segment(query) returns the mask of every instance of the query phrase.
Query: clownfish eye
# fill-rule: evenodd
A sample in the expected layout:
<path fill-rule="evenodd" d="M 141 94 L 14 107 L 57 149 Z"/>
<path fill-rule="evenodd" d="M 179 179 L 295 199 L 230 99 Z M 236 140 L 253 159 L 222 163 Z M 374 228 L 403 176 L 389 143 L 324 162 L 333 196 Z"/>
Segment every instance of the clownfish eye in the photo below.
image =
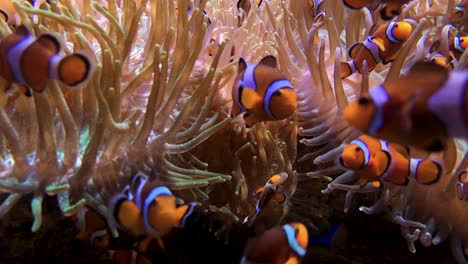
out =
<path fill-rule="evenodd" d="M 369 104 L 370 102 L 370 100 L 369 99 L 365 97 L 361 97 L 360 99 L 359 97 L 358 104 L 364 106 L 365 106 Z"/>
<path fill-rule="evenodd" d="M 273 96 L 281 96 L 281 92 L 279 90 L 275 92 L 274 91 Z"/>
<path fill-rule="evenodd" d="M 361 148 L 360 147 L 356 147 L 355 150 L 357 152 L 361 151 Z"/>

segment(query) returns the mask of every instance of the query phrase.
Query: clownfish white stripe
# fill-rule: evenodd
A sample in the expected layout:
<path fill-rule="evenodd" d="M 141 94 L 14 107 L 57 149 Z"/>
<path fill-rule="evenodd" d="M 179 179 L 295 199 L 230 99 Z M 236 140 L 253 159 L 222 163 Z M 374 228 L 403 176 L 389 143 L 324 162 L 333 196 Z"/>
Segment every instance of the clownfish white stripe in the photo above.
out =
<path fill-rule="evenodd" d="M 159 236 L 160 232 L 153 228 L 149 222 L 149 208 L 152 203 L 156 202 L 155 199 L 159 196 L 163 195 L 172 196 L 172 194 L 170 190 L 166 187 L 162 186 L 158 186 L 152 190 L 145 200 L 144 204 L 143 213 L 143 217 L 144 225 L 151 235 L 155 237 Z"/>
<path fill-rule="evenodd" d="M 396 22 L 392 22 L 387 26 L 386 33 L 386 34 L 390 41 L 394 43 L 399 43 L 402 41 L 400 41 L 394 37 L 392 32 L 393 28 L 396 24 Z"/>
<path fill-rule="evenodd" d="M 388 142 L 383 140 L 379 140 L 381 145 L 381 150 L 388 152 L 389 152 L 389 149 Z"/>
<path fill-rule="evenodd" d="M 454 45 L 455 49 L 461 52 L 464 52 L 464 48 L 462 46 L 461 48 L 460 41 L 460 36 L 458 36 L 454 38 Z"/>
<path fill-rule="evenodd" d="M 189 216 L 193 213 L 194 209 L 197 205 L 197 203 L 195 202 L 191 202 L 189 205 L 189 207 L 187 211 L 182 218 L 180 222 L 180 226 L 183 227 L 187 226 L 186 225 L 186 221 Z"/>
<path fill-rule="evenodd" d="M 15 81 L 22 84 L 26 84 L 26 82 L 22 73 L 21 64 L 23 52 L 37 39 L 34 36 L 30 35 L 24 38 L 15 45 L 8 50 L 7 55 L 7 61 L 9 65 L 12 72 L 13 77 Z"/>
<path fill-rule="evenodd" d="M 412 158 L 410 160 L 410 176 L 415 177 L 416 177 L 419 166 L 419 164 L 423 161 L 422 159 Z"/>
<path fill-rule="evenodd" d="M 121 193 L 118 194 L 112 197 L 109 203 L 107 213 L 107 218 L 109 225 L 109 226 L 114 227 L 121 226 L 119 222 L 118 224 L 118 219 L 116 219 L 116 210 L 117 205 L 124 201 L 128 200 L 127 196 Z"/>
<path fill-rule="evenodd" d="M 363 43 L 364 46 L 371 52 L 372 56 L 377 63 L 381 61 L 379 53 L 379 48 L 371 39 L 371 37 L 368 37 Z"/>
<path fill-rule="evenodd" d="M 451 73 L 448 80 L 444 83 L 442 87 L 435 92 L 429 99 L 427 104 L 429 109 L 433 113 L 444 123 L 447 128 L 447 133 L 449 137 L 468 137 L 468 125 L 465 121 L 464 112 L 463 108 L 465 103 L 464 100 L 465 93 L 468 92 L 466 88 L 468 80 L 468 70 L 463 71 L 455 71 Z M 454 107 L 455 104 L 459 107 Z"/>
<path fill-rule="evenodd" d="M 362 165 L 361 165 L 359 169 L 362 169 L 368 165 L 370 160 L 370 151 L 366 143 L 363 141 L 359 139 L 355 139 L 357 140 L 353 140 L 350 144 L 352 144 L 356 145 L 360 148 L 361 148 L 364 153 L 364 161 Z"/>
<path fill-rule="evenodd" d="M 383 127 L 384 123 L 384 112 L 383 105 L 389 100 L 389 96 L 385 89 L 382 85 L 379 85 L 369 90 L 369 93 L 374 102 L 376 106 L 376 111 L 368 130 L 370 135 L 374 135 Z"/>
<path fill-rule="evenodd" d="M 139 209 L 140 207 L 141 209 L 142 202 L 141 197 L 141 193 L 143 188 L 147 181 L 147 179 L 141 179 L 138 186 L 135 197 L 135 203 Z"/>
<path fill-rule="evenodd" d="M 59 78 L 59 65 L 63 57 L 64 56 L 58 55 L 54 55 L 50 57 L 49 62 L 49 78 L 54 80 L 58 80 Z"/>
<path fill-rule="evenodd" d="M 270 105 L 272 95 L 281 89 L 293 89 L 291 84 L 288 80 L 284 79 L 280 80 L 275 81 L 269 85 L 266 91 L 264 99 L 264 110 L 271 119 L 276 119 L 273 115 L 271 111 L 271 103 Z"/>
<path fill-rule="evenodd" d="M 305 256 L 306 252 L 306 250 L 300 246 L 296 238 L 296 236 L 294 228 L 290 225 L 285 225 L 284 224 L 283 229 L 285 232 L 287 237 L 288 243 L 290 247 L 297 255 L 301 257 Z"/>
<path fill-rule="evenodd" d="M 101 237 L 105 235 L 107 235 L 107 230 L 105 229 L 101 229 L 99 230 L 98 230 L 92 233 L 89 239 L 90 244 L 94 244 L 94 240 L 97 238 Z"/>
<path fill-rule="evenodd" d="M 243 85 L 252 89 L 255 90 L 257 89 L 255 79 L 254 72 L 257 65 L 255 64 L 247 64 L 247 68 L 245 70 L 242 80 L 242 85 Z"/>

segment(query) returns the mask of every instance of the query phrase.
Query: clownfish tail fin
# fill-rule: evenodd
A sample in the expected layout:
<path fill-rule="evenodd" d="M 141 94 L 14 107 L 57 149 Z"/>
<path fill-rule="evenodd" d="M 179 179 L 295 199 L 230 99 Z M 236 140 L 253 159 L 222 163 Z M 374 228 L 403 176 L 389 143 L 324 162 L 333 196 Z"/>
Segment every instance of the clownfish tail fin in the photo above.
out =
<path fill-rule="evenodd" d="M 348 61 L 350 62 L 342 62 L 340 63 L 341 71 L 341 79 L 345 79 L 356 71 L 356 70 L 354 66 L 354 62 L 352 61 Z"/>
<path fill-rule="evenodd" d="M 84 82 L 91 76 L 93 65 L 91 61 L 87 55 L 80 53 L 75 53 L 62 58 L 56 69 L 56 73 L 59 80 L 63 82 L 69 86 L 76 86 Z"/>
<path fill-rule="evenodd" d="M 413 175 L 416 181 L 421 184 L 430 185 L 438 182 L 442 174 L 443 170 L 442 166 L 438 162 L 431 160 L 427 159 L 423 160 L 412 158 L 410 161 L 411 175 Z"/>

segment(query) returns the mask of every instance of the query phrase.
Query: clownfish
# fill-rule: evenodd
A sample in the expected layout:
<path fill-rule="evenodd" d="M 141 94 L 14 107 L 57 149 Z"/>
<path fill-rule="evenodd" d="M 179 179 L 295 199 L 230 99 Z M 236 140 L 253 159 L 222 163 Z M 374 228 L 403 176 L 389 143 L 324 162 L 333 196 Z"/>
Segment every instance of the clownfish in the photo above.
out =
<path fill-rule="evenodd" d="M 119 249 L 117 250 L 109 250 L 107 251 L 105 256 L 104 256 L 103 260 L 110 260 L 114 262 L 112 263 L 125 264 L 151 264 L 151 260 L 150 262 L 146 257 L 131 249 Z"/>
<path fill-rule="evenodd" d="M 463 0 L 459 2 L 459 3 L 455 8 L 455 12 L 454 14 L 458 20 L 459 20 L 464 17 L 467 16 L 468 4 L 468 0 Z"/>
<path fill-rule="evenodd" d="M 256 194 L 259 196 L 255 211 L 253 215 L 246 217 L 244 223 L 248 223 L 252 224 L 263 209 L 269 202 L 272 199 L 278 203 L 283 204 L 286 200 L 286 194 L 281 191 L 282 184 L 287 180 L 288 176 L 286 173 L 282 173 L 279 175 L 275 175 L 271 176 L 264 186 L 261 187 L 256 190 Z"/>
<path fill-rule="evenodd" d="M 265 263 L 274 264 L 285 264 L 298 263 L 306 255 L 308 243 L 309 238 L 307 229 L 305 225 L 301 223 L 295 222 L 269 229 L 260 235 L 249 240 L 240 263 L 245 264 Z"/>
<path fill-rule="evenodd" d="M 366 7 L 373 9 L 376 9 L 380 4 L 382 7 L 380 11 L 380 17 L 384 20 L 392 20 L 396 16 L 400 15 L 402 11 L 402 6 L 410 1 L 408 0 L 385 0 L 381 1 L 369 0 L 343 0 L 343 4 L 347 7 L 354 10 L 359 9 Z"/>
<path fill-rule="evenodd" d="M 55 80 L 59 80 L 69 86 L 76 86 L 87 80 L 91 74 L 92 66 L 90 59 L 86 56 L 80 53 L 76 53 L 66 56 L 59 54 L 61 48 L 60 43 L 54 35 L 47 34 L 43 34 L 36 38 L 30 34 L 26 27 L 20 25 L 14 33 L 0 40 L 0 76 L 4 78 L 8 83 L 17 83 L 23 93 L 27 96 L 32 96 L 30 88 L 37 92 L 42 92 L 46 87 L 49 79 Z"/>
<path fill-rule="evenodd" d="M 403 44 L 409 37 L 411 35 L 412 29 L 410 24 L 404 21 L 394 22 L 383 24 L 377 27 L 374 25 L 368 37 L 364 42 L 354 44 L 348 51 L 351 61 L 341 62 L 341 78 L 343 79 L 357 71 L 362 74 L 363 61 L 367 61 L 368 72 L 372 71 L 378 63 L 388 64 L 394 60 Z"/>
<path fill-rule="evenodd" d="M 193 205 L 183 205 L 177 208 L 176 199 L 170 190 L 164 186 L 155 186 L 145 177 L 138 173 L 132 182 L 132 187 L 125 189 L 125 193 L 119 193 L 112 198 L 109 203 L 108 220 L 126 229 L 136 236 L 145 235 L 149 237 L 158 238 L 169 232 L 173 228 L 183 226 L 186 217 L 193 211 Z"/>
<path fill-rule="evenodd" d="M 239 0 L 236 5 L 237 7 L 238 13 L 237 18 L 238 16 L 238 26 L 239 28 L 242 24 L 245 18 L 249 13 L 252 5 L 250 0 Z M 254 4 L 259 8 L 263 1 L 264 0 L 254 0 Z M 241 10 L 241 9 L 245 12 L 245 16 Z"/>
<path fill-rule="evenodd" d="M 20 19 L 13 5 L 13 0 L 4 0 L 0 1 L 0 20 L 1 20 L 5 21 L 8 25 L 12 26 L 16 26 L 20 24 Z M 21 3 L 28 2 L 35 8 L 39 8 L 40 5 L 45 2 L 49 3 L 49 1 L 41 0 L 22 0 L 24 1 L 19 0 L 18 2 Z"/>
<path fill-rule="evenodd" d="M 243 58 L 239 58 L 238 69 L 238 74 L 233 87 L 232 92 L 233 106 L 232 111 L 233 115 L 237 115 L 242 112 L 247 113 L 244 117 L 246 125 L 251 126 L 257 122 L 262 121 L 272 121 L 285 119 L 293 115 L 297 107 L 296 92 L 290 83 L 279 70 L 277 66 L 276 58 L 272 56 L 266 56 L 257 64 L 250 64 L 245 62 Z"/>
<path fill-rule="evenodd" d="M 468 35 L 464 36 L 458 36 L 454 37 L 452 41 L 449 41 L 449 48 L 450 52 L 452 52 L 454 57 L 458 60 L 459 60 L 463 53 L 468 47 Z"/>
<path fill-rule="evenodd" d="M 326 14 L 325 13 L 325 0 L 308 0 L 308 8 L 310 16 L 311 17 L 313 18 L 314 22 L 314 23 L 318 23 L 322 22 L 325 18 Z"/>
<path fill-rule="evenodd" d="M 433 160 L 410 158 L 407 149 L 396 144 L 392 144 L 385 141 L 376 139 L 366 135 L 362 135 L 344 147 L 343 151 L 339 159 L 340 163 L 343 167 L 354 171 L 359 178 L 359 183 L 361 187 L 365 187 L 368 183 L 372 183 L 374 187 L 381 188 L 382 181 L 397 185 L 408 185 L 410 177 L 414 178 L 418 183 L 429 185 L 438 182 L 442 173 L 442 166 Z"/>
<path fill-rule="evenodd" d="M 468 201 L 468 171 L 464 170 L 466 171 L 461 172 L 458 177 L 458 181 L 456 185 L 457 195 L 460 201 L 461 200 Z"/>
<path fill-rule="evenodd" d="M 447 57 L 440 53 L 436 53 L 428 57 L 430 58 L 426 61 L 433 63 L 434 63 L 448 70 L 453 70 L 455 66 L 454 65 L 453 60 L 454 60 L 453 56 Z"/>
<path fill-rule="evenodd" d="M 458 71 L 448 71 L 435 63 L 419 62 L 414 64 L 407 76 L 403 76 L 397 80 L 379 85 L 370 89 L 369 95 L 365 95 L 345 108 L 343 114 L 346 121 L 353 126 L 367 134 L 403 145 L 409 145 L 432 152 L 444 150 L 446 139 L 450 137 L 468 138 L 468 70 Z"/>
<path fill-rule="evenodd" d="M 88 240 L 91 245 L 102 248 L 107 248 L 109 245 L 109 235 L 107 231 L 107 225 L 104 217 L 99 214 L 95 211 L 89 208 L 85 207 L 79 211 L 77 215 L 72 216 L 72 220 L 73 220 L 80 231 L 75 237 L 76 239 L 81 240 Z"/>

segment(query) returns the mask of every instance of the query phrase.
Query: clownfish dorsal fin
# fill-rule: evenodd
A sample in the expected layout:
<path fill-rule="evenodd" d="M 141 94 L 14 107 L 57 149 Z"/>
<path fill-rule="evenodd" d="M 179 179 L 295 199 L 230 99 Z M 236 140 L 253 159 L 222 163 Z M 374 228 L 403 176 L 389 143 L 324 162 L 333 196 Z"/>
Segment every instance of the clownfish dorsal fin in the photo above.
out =
<path fill-rule="evenodd" d="M 237 69 L 238 73 L 245 71 L 246 67 L 247 69 L 247 64 L 243 58 L 241 58 L 243 57 L 239 58 L 238 66 Z"/>
<path fill-rule="evenodd" d="M 360 51 L 362 47 L 364 47 L 363 43 L 362 43 L 358 42 L 360 43 L 355 43 L 355 44 L 351 46 L 348 52 L 349 57 L 353 59 L 356 58 L 356 57 Z"/>
<path fill-rule="evenodd" d="M 271 55 L 269 55 L 265 57 L 260 60 L 259 64 L 270 66 L 270 67 L 275 68 L 277 67 L 277 61 L 275 57 Z"/>
<path fill-rule="evenodd" d="M 253 109 L 260 104 L 261 104 L 263 99 L 262 98 L 256 91 L 249 88 L 244 88 L 242 92 L 241 101 L 242 105 L 248 110 L 252 110 Z"/>
<path fill-rule="evenodd" d="M 30 35 L 30 31 L 28 30 L 26 26 L 22 25 L 21 25 L 16 28 L 15 33 L 23 36 L 27 36 Z"/>
<path fill-rule="evenodd" d="M 58 39 L 54 36 L 50 34 L 43 34 L 39 36 L 36 41 L 44 47 L 51 51 L 52 53 L 57 54 L 61 51 L 61 45 Z"/>
<path fill-rule="evenodd" d="M 372 37 L 374 38 L 371 38 L 371 41 L 377 45 L 380 51 L 381 52 L 385 52 L 386 50 L 386 48 L 384 44 L 384 40 L 380 38 L 376 37 Z"/>

